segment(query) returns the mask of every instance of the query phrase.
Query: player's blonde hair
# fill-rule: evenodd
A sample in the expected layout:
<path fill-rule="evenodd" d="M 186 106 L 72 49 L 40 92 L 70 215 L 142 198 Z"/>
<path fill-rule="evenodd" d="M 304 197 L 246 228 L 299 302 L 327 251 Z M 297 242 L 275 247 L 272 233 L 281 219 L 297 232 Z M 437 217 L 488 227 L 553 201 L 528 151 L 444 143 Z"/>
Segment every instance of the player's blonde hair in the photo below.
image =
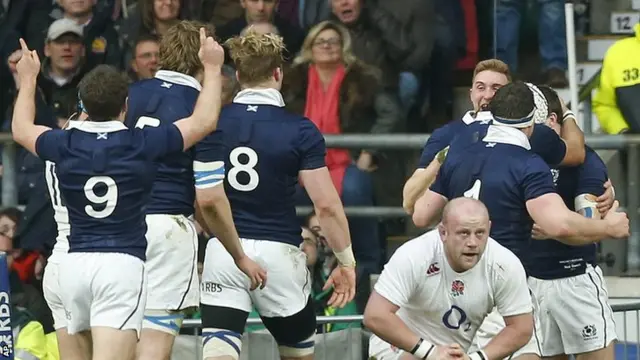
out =
<path fill-rule="evenodd" d="M 488 59 L 479 62 L 476 66 L 473 73 L 473 79 L 481 72 L 486 71 L 490 71 L 502 74 L 507 77 L 508 81 L 511 82 L 512 80 L 511 74 L 508 65 L 502 61 L 497 59 Z"/>
<path fill-rule="evenodd" d="M 233 37 L 224 43 L 228 47 L 230 55 L 235 65 L 239 82 L 245 86 L 257 85 L 270 79 L 273 75 L 274 70 L 281 68 L 284 62 L 283 53 L 285 46 L 281 36 L 274 34 L 261 34 L 250 28 L 244 35 Z"/>
<path fill-rule="evenodd" d="M 214 27 L 204 23 L 196 21 L 189 21 L 183 20 L 170 27 L 162 37 L 159 50 L 159 63 L 162 70 L 174 71 L 195 77 L 203 68 L 202 64 L 199 58 L 198 54 L 200 47 L 200 37 L 199 30 L 202 27 L 206 28 L 207 36 L 214 36 Z"/>

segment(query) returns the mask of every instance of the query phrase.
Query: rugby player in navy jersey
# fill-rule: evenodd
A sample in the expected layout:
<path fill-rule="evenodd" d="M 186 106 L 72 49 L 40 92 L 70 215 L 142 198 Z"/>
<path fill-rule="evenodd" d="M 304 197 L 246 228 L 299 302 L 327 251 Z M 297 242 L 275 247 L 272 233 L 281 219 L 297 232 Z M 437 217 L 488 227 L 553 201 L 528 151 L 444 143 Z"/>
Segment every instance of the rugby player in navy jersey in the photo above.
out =
<path fill-rule="evenodd" d="M 282 83 L 283 45 L 282 38 L 274 34 L 260 34 L 250 29 L 245 35 L 228 40 L 226 44 L 236 67 L 237 77 L 242 89 L 230 104 L 224 107 L 217 130 L 196 147 L 196 195 L 198 204 L 210 202 L 226 193 L 231 204 L 233 218 L 245 252 L 269 271 L 269 283 L 264 289 L 252 291 L 248 280 L 233 264 L 233 260 L 216 238 L 210 240 L 207 246 L 202 277 L 201 310 L 203 329 L 203 358 L 207 360 L 238 359 L 242 346 L 241 339 L 248 316 L 254 306 L 278 344 L 281 359 L 313 359 L 316 323 L 313 302 L 310 297 L 311 281 L 306 265 L 306 256 L 300 249 L 302 239 L 296 214 L 294 196 L 298 178 L 303 183 L 313 203 L 322 228 L 339 264 L 331 274 L 325 286 L 326 291 L 333 285 L 329 306 L 342 307 L 354 298 L 355 292 L 355 261 L 350 242 L 347 220 L 339 197 L 324 161 L 326 151 L 323 136 L 309 119 L 285 111 L 280 89 Z M 219 164 L 224 164 L 225 181 L 216 173 Z"/>
<path fill-rule="evenodd" d="M 492 124 L 475 123 L 465 128 L 452 143 L 446 159 L 433 185 L 417 202 L 413 218 L 418 226 L 425 226 L 433 222 L 448 200 L 462 196 L 472 197 L 483 201 L 487 207 L 492 220 L 491 237 L 516 254 L 527 270 L 531 260 L 527 255 L 533 220 L 546 232 L 565 243 L 573 245 L 583 245 L 606 238 L 623 238 L 628 236 L 629 226 L 626 214 L 615 212 L 617 201 L 604 219 L 588 219 L 568 209 L 555 191 L 550 168 L 538 155 L 532 152 L 528 139 L 534 130 L 533 119 L 536 108 L 534 104 L 534 94 L 529 85 L 522 83 L 511 83 L 498 90 L 490 105 L 494 118 Z M 478 343 L 480 347 L 499 331 L 502 317 L 494 313 L 485 321 L 489 325 L 481 327 Z M 514 354 L 514 358 L 519 356 L 536 358 L 541 354 L 537 342 L 538 336 L 534 336 L 529 344 Z"/>
<path fill-rule="evenodd" d="M 579 359 L 614 360 L 613 343 L 617 338 L 612 309 L 608 303 L 608 295 L 602 272 L 596 261 L 596 244 L 589 244 L 581 246 L 570 246 L 557 241 L 534 241 L 529 242 L 529 254 L 528 281 L 530 289 L 538 300 L 539 312 L 546 315 L 540 317 L 539 327 L 543 340 L 541 350 L 542 356 L 555 359 L 566 359 L 566 355 L 577 355 Z M 594 150 L 587 146 L 585 162 L 577 167 L 560 167 L 552 169 L 554 182 L 558 193 L 568 208 L 590 218 L 599 218 L 603 215 L 597 208 L 594 199 L 604 192 L 602 185 L 608 178 L 606 166 Z M 560 132 L 562 123 L 562 105 L 555 91 L 548 87 L 540 87 L 549 104 L 549 117 L 547 123 L 554 131 Z M 541 239 L 548 239 L 538 226 L 534 225 L 534 237 Z"/>
<path fill-rule="evenodd" d="M 123 124 L 129 82 L 116 68 L 100 65 L 87 74 L 79 84 L 79 100 L 89 117 L 70 130 L 55 130 L 34 124 L 36 80 L 41 68 L 36 51 L 30 51 L 21 38 L 23 54 L 17 66 L 20 85 L 20 92 L 16 101 L 12 126 L 14 139 L 29 151 L 46 161 L 56 163 L 52 174 L 53 206 L 64 206 L 68 215 L 68 253 L 61 255 L 57 282 L 64 313 L 65 327 L 69 337 L 61 349 L 63 359 L 133 359 L 142 322 L 146 295 L 146 275 L 144 267 L 146 245 L 144 215 L 144 208 L 149 196 L 155 170 L 154 161 L 168 154 L 186 150 L 215 129 L 220 108 L 221 68 L 224 61 L 224 50 L 201 29 L 199 56 L 204 69 L 204 85 L 193 114 L 170 125 L 143 129 L 129 129 Z"/>
<path fill-rule="evenodd" d="M 195 149 L 184 152 L 172 154 L 157 161 L 157 170 L 146 212 L 147 231 L 146 236 L 148 242 L 146 268 L 148 276 L 148 287 L 153 290 L 148 293 L 141 339 L 138 345 L 138 360 L 148 360 L 169 359 L 175 337 L 178 333 L 187 310 L 199 306 L 199 278 L 197 272 L 198 237 L 189 216 L 194 215 L 195 192 L 194 188 L 193 159 Z M 161 68 L 153 78 L 132 84 L 129 90 L 128 110 L 125 122 L 129 127 L 144 128 L 170 124 L 191 114 L 202 87 L 200 83 L 203 69 L 198 57 L 198 30 L 202 24 L 192 21 L 181 21 L 170 28 L 163 36 L 160 44 L 159 59 Z M 265 273 L 258 265 L 245 256 L 234 228 L 228 201 L 223 196 L 220 201 L 202 204 L 202 217 L 206 217 L 212 231 L 218 236 L 236 261 L 237 266 L 250 277 L 253 287 L 264 281 Z M 213 177 L 224 175 L 224 167 L 209 168 Z M 210 101 L 220 101 L 221 93 Z"/>
<path fill-rule="evenodd" d="M 461 120 L 456 120 L 434 131 L 429 138 L 422 152 L 417 168 L 414 173 L 407 181 L 403 190 L 403 207 L 408 214 L 412 214 L 416 200 L 420 197 L 433 181 L 446 154 L 447 147 L 456 135 L 468 125 L 476 121 L 491 121 L 492 117 L 490 112 L 486 111 L 497 89 L 509 83 L 511 79 L 508 67 L 504 62 L 496 59 L 490 59 L 478 63 L 474 71 L 473 83 L 470 92 L 470 99 L 475 109 L 466 113 Z M 584 160 L 584 136 L 575 122 L 575 118 L 571 112 L 567 110 L 563 115 L 573 119 L 564 122 L 561 134 L 562 138 L 540 125 L 539 131 L 535 132 L 530 141 L 533 151 L 539 154 L 550 166 L 563 165 L 578 165 Z M 613 202 L 613 189 L 606 192 L 598 201 L 602 210 L 608 210 Z M 612 185 L 608 181 L 607 190 Z"/>

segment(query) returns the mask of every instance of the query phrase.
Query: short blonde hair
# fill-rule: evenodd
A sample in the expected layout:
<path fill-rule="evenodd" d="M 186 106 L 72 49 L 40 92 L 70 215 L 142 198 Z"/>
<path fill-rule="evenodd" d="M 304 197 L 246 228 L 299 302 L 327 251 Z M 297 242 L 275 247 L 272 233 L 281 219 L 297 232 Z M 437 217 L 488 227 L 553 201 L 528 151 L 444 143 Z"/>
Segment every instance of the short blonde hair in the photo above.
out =
<path fill-rule="evenodd" d="M 306 64 L 312 62 L 312 48 L 316 39 L 321 32 L 330 29 L 336 31 L 339 35 L 341 39 L 342 61 L 348 66 L 358 61 L 352 50 L 352 40 L 348 29 L 339 23 L 331 21 L 322 21 L 310 29 L 303 43 L 300 53 L 293 61 L 294 65 Z"/>
<path fill-rule="evenodd" d="M 248 86 L 255 85 L 270 79 L 275 69 L 281 68 L 284 62 L 283 55 L 285 47 L 282 37 L 275 34 L 261 34 L 250 28 L 244 35 L 238 36 L 231 38 L 225 42 L 235 66 L 240 84 Z"/>
<path fill-rule="evenodd" d="M 486 71 L 490 71 L 502 74 L 507 77 L 508 81 L 511 82 L 512 80 L 510 71 L 508 65 L 502 61 L 497 59 L 488 59 L 479 62 L 476 66 L 473 73 L 473 79 L 481 72 Z"/>
<path fill-rule="evenodd" d="M 164 70 L 174 71 L 195 77 L 203 68 L 200 60 L 198 54 L 200 47 L 200 36 L 199 32 L 201 27 L 205 28 L 208 36 L 214 36 L 214 30 L 213 26 L 197 21 L 189 21 L 183 20 L 170 27 L 162 37 L 159 50 L 159 58 L 160 68 Z"/>

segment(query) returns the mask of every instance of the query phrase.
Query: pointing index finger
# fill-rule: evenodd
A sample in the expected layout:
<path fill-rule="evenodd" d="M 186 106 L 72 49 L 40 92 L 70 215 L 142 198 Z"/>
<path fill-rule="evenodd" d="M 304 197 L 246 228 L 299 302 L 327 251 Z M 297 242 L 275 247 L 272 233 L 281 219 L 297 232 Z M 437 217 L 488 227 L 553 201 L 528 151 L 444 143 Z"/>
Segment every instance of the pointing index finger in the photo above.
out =
<path fill-rule="evenodd" d="M 21 48 L 23 52 L 23 54 L 24 56 L 26 52 L 29 52 L 29 50 L 25 41 L 21 38 L 19 40 Z"/>
<path fill-rule="evenodd" d="M 206 28 L 202 27 L 200 29 L 200 40 L 201 44 L 204 44 L 206 40 L 206 34 L 205 29 Z"/>

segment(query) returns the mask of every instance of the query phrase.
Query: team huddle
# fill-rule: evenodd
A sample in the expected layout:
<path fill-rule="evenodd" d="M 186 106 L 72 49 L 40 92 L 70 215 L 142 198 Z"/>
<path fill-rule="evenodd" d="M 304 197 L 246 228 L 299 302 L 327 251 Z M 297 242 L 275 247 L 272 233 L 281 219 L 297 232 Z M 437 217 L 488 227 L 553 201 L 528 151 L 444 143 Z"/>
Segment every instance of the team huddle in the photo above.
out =
<path fill-rule="evenodd" d="M 172 27 L 162 39 L 159 56 L 162 68 L 154 78 L 130 85 L 114 68 L 101 65 L 85 76 L 79 86 L 78 99 L 81 114 L 62 131 L 34 125 L 36 81 L 40 68 L 38 56 L 21 41 L 23 55 L 17 66 L 20 87 L 11 127 L 16 142 L 46 161 L 45 173 L 59 234 L 43 278 L 44 295 L 52 311 L 62 359 L 168 359 L 187 310 L 200 307 L 202 318 L 203 360 L 239 359 L 247 317 L 254 307 L 277 342 L 281 359 L 313 359 L 316 322 L 294 198 L 298 182 L 308 191 L 325 236 L 339 263 L 324 288 L 334 287 L 329 305 L 342 307 L 355 297 L 355 263 L 342 203 L 326 168 L 324 137 L 309 119 L 285 111 L 281 93 L 283 40 L 275 35 L 250 32 L 226 42 L 242 88 L 229 105 L 221 107 L 223 50 L 199 23 L 184 21 Z M 374 359 L 487 359 L 555 357 L 578 353 L 594 359 L 613 359 L 611 344 L 617 338 L 601 272 L 595 261 L 595 243 L 604 238 L 625 238 L 630 230 L 626 214 L 617 211 L 604 163 L 586 145 L 572 114 L 552 90 L 523 83 L 509 83 L 508 74 L 479 63 L 471 93 L 477 110 L 433 133 L 425 147 L 419 168 L 405 186 L 404 205 L 419 227 L 438 223 L 437 228 L 401 246 L 385 267 L 365 310 L 364 323 L 373 333 L 368 354 Z M 207 244 L 201 283 L 197 273 L 197 237 L 192 218 L 214 237 Z"/>

